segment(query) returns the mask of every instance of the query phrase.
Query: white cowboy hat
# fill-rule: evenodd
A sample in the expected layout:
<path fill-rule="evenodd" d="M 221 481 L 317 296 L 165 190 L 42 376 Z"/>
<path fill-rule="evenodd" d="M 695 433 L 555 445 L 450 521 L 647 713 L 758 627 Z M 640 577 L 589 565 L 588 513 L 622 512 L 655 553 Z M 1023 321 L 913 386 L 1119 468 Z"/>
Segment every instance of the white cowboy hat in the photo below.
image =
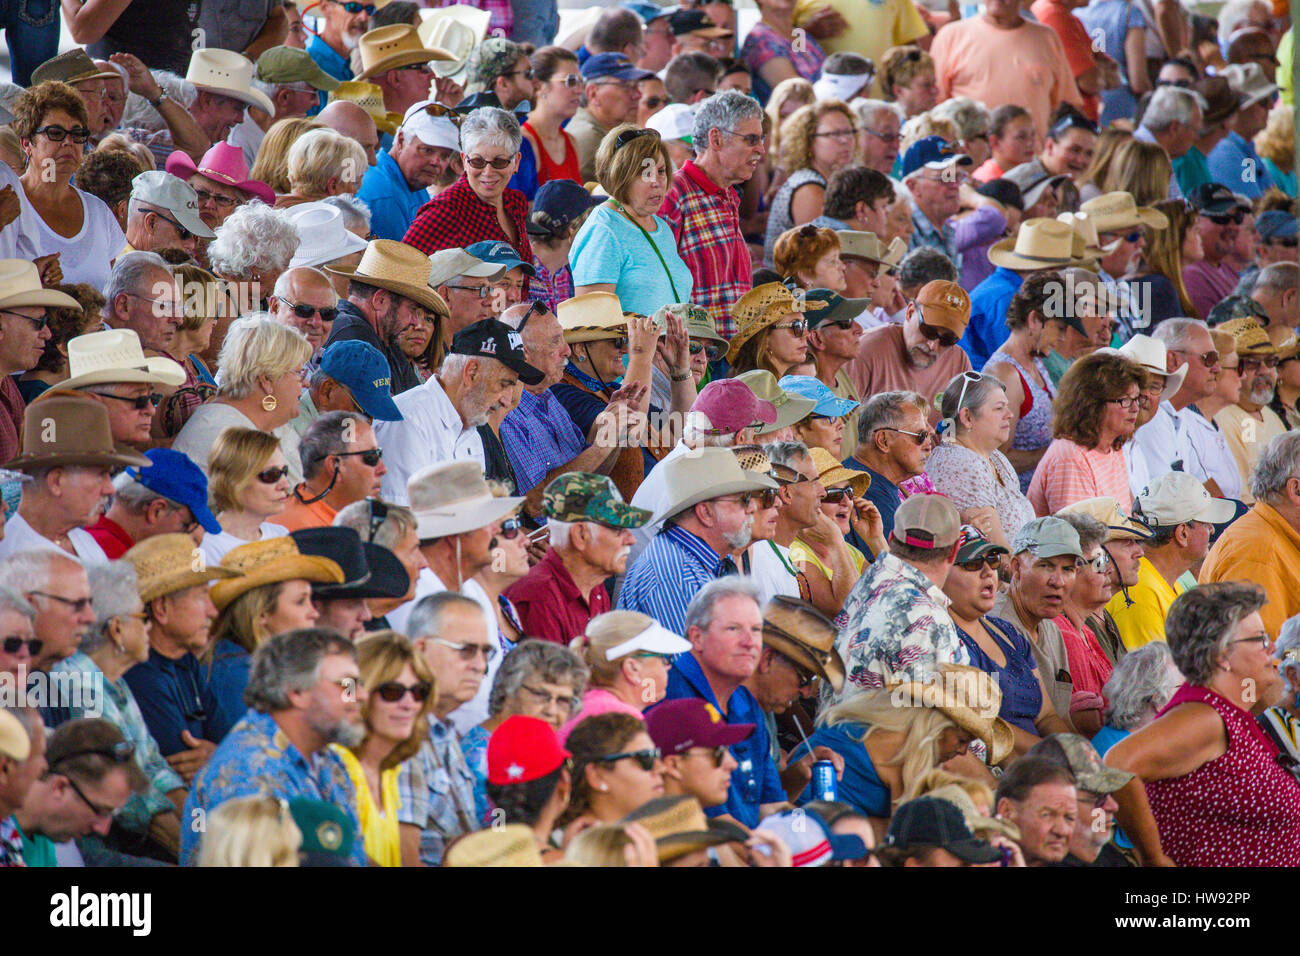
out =
<path fill-rule="evenodd" d="M 417 518 L 417 535 L 421 541 L 474 531 L 485 527 L 513 512 L 523 503 L 524 497 L 494 497 L 486 482 L 481 464 L 472 460 L 462 460 L 431 465 L 417 472 L 408 479 L 407 486 L 410 509 Z"/>
<path fill-rule="evenodd" d="M 320 202 L 302 203 L 286 211 L 298 232 L 300 244 L 289 264 L 289 268 L 307 267 L 324 265 L 366 249 L 367 241 L 346 229 L 343 222 L 342 211 L 337 207 Z"/>
<path fill-rule="evenodd" d="M 438 78 L 450 78 L 463 86 L 468 66 L 468 59 L 474 48 L 486 39 L 491 18 L 490 12 L 463 4 L 455 4 L 441 8 L 423 8 L 419 11 L 422 21 L 416 29 L 420 40 L 426 47 L 442 49 L 450 54 L 454 60 L 433 62 L 433 71 Z"/>
<path fill-rule="evenodd" d="M 776 488 L 778 483 L 763 475 L 742 469 L 731 449 L 706 447 L 680 456 L 661 465 L 664 470 L 664 505 L 650 523 L 659 523 L 692 507 L 696 504 L 728 495 Z"/>
<path fill-rule="evenodd" d="M 45 307 L 82 308 L 77 300 L 62 292 L 42 287 L 38 269 L 32 262 L 20 259 L 0 259 L 0 308 Z"/>
<path fill-rule="evenodd" d="M 67 344 L 69 378 L 52 387 L 59 389 L 75 389 L 97 384 L 114 383 L 142 383 L 181 386 L 186 378 L 186 373 L 178 363 L 166 357 L 145 357 L 137 333 L 129 329 L 109 329 L 73 337 Z"/>
<path fill-rule="evenodd" d="M 1188 372 L 1188 365 L 1185 361 L 1177 370 L 1168 373 L 1166 360 L 1167 350 L 1164 341 L 1140 333 L 1135 335 L 1116 351 L 1142 366 L 1145 370 L 1165 377 L 1166 385 L 1161 397 L 1162 401 L 1169 400 L 1180 388 Z"/>
<path fill-rule="evenodd" d="M 193 52 L 185 79 L 201 90 L 205 90 L 236 99 L 248 105 L 256 107 L 273 116 L 275 112 L 275 106 L 266 95 L 251 86 L 255 67 L 253 63 L 241 54 L 228 50 L 204 47 Z"/>

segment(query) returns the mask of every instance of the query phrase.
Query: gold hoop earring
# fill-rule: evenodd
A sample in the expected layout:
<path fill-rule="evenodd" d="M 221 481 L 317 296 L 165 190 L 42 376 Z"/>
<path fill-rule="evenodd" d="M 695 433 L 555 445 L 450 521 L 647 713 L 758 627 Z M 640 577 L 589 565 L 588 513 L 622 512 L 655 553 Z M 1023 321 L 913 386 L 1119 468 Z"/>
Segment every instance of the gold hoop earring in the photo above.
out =
<path fill-rule="evenodd" d="M 274 395 L 269 394 L 262 397 L 261 404 L 264 410 L 268 412 L 274 411 L 278 405 L 278 401 Z"/>

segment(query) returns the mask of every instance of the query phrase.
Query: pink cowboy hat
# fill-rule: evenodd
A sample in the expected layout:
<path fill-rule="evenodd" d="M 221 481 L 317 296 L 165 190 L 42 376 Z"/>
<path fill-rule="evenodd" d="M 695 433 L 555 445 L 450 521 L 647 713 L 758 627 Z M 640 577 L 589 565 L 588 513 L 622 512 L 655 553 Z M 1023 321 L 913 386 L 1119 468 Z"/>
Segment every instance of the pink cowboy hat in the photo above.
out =
<path fill-rule="evenodd" d="M 249 171 L 240 148 L 223 141 L 212 146 L 203 156 L 197 166 L 185 151 L 177 150 L 168 155 L 165 165 L 166 171 L 184 180 L 196 173 L 218 182 L 246 192 L 270 206 L 275 204 L 275 192 L 265 183 L 249 179 Z"/>

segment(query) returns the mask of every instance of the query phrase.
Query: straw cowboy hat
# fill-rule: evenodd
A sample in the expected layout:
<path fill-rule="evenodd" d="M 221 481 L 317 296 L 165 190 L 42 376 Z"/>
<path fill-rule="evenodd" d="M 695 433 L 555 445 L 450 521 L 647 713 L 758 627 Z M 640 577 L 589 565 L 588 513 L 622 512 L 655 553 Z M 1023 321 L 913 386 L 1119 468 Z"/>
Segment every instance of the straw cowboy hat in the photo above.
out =
<path fill-rule="evenodd" d="M 773 282 L 756 287 L 745 293 L 732 307 L 732 313 L 737 325 L 738 331 L 732 339 L 726 358 L 729 363 L 733 363 L 741 347 L 758 333 L 777 323 L 785 315 L 819 310 L 825 307 L 824 303 L 805 300 L 802 296 L 798 298 L 783 283 Z"/>
<path fill-rule="evenodd" d="M 77 300 L 64 293 L 42 287 L 38 269 L 32 262 L 20 259 L 0 259 L 0 308 L 43 307 L 81 308 Z"/>
<path fill-rule="evenodd" d="M 1033 218 L 1022 223 L 1015 237 L 1002 240 L 992 246 L 988 252 L 989 261 L 994 265 L 1020 271 L 1030 271 L 1065 267 L 1074 264 L 1074 229 L 1068 224 L 1052 218 Z"/>
<path fill-rule="evenodd" d="M 611 339 L 626 335 L 628 331 L 628 320 L 617 295 L 610 292 L 592 292 L 572 297 L 558 304 L 556 314 L 564 334 L 565 341 L 570 344 Z"/>
<path fill-rule="evenodd" d="M 768 602 L 763 613 L 763 642 L 824 680 L 836 694 L 841 692 L 845 677 L 845 666 L 834 646 L 837 634 L 837 626 L 811 604 L 792 597 L 777 595 Z"/>
<path fill-rule="evenodd" d="M 777 482 L 756 472 L 748 472 L 742 469 L 731 449 L 707 447 L 662 463 L 659 467 L 664 468 L 664 505 L 651 521 L 656 523 L 685 511 L 700 503 L 728 495 L 777 488 Z"/>
<path fill-rule="evenodd" d="M 1188 365 L 1185 361 L 1178 369 L 1172 372 L 1167 371 L 1167 350 L 1164 342 L 1141 333 L 1135 335 L 1116 352 L 1133 361 L 1147 371 L 1164 377 L 1166 384 L 1161 396 L 1161 402 L 1170 399 L 1181 388 L 1188 371 Z"/>
<path fill-rule="evenodd" d="M 1099 234 L 1121 232 L 1141 226 L 1157 229 L 1167 229 L 1169 224 L 1168 218 L 1159 211 L 1147 206 L 1139 207 L 1131 194 L 1122 190 L 1097 196 L 1081 204 L 1078 210 L 1088 216 Z"/>
<path fill-rule="evenodd" d="M 344 575 L 339 565 L 331 559 L 300 553 L 294 540 L 289 535 L 242 544 L 226 554 L 221 561 L 221 567 L 239 576 L 217 581 L 211 588 L 210 597 L 218 611 L 222 611 L 240 596 L 257 587 L 299 579 L 315 583 L 343 583 Z"/>
<path fill-rule="evenodd" d="M 988 750 L 988 761 L 991 765 L 1000 763 L 1014 751 L 1014 736 L 1011 726 L 997 715 L 1002 697 L 999 686 L 988 673 L 968 665 L 946 664 L 929 673 L 926 681 L 902 681 L 889 685 L 891 699 L 899 706 L 932 707 L 941 711 L 960 728 L 984 742 Z"/>
<path fill-rule="evenodd" d="M 1121 239 L 1116 239 L 1104 247 L 1100 244 L 1100 235 L 1095 222 L 1088 214 L 1081 212 L 1076 213 L 1067 212 L 1059 214 L 1056 218 L 1070 227 L 1074 231 L 1072 254 L 1077 261 L 1085 258 L 1096 259 L 1114 252 L 1119 246 Z"/>
<path fill-rule="evenodd" d="M 189 155 L 182 150 L 176 150 L 168 156 L 165 166 L 166 171 L 185 180 L 196 173 L 214 181 L 245 192 L 269 205 L 275 205 L 275 193 L 267 184 L 249 178 L 249 173 L 242 149 L 224 141 L 213 145 L 196 164 Z"/>
<path fill-rule="evenodd" d="M 483 528 L 515 511 L 524 501 L 524 497 L 494 497 L 487 484 L 482 466 L 475 460 L 462 460 L 431 465 L 417 472 L 408 479 L 407 486 L 410 510 L 417 516 L 417 537 L 422 541 L 470 532 Z"/>
<path fill-rule="evenodd" d="M 1217 326 L 1217 330 L 1225 333 L 1233 337 L 1238 355 L 1244 357 L 1276 355 L 1279 350 L 1273 343 L 1264 327 L 1254 318 L 1244 317 L 1230 320 Z"/>
<path fill-rule="evenodd" d="M 771 403 L 777 412 L 774 422 L 755 425 L 755 435 L 759 435 L 788 427 L 802 420 L 814 411 L 816 404 L 815 400 L 789 392 L 781 388 L 772 373 L 764 369 L 755 369 L 737 376 L 736 379 L 746 385 L 761 402 Z"/>
<path fill-rule="evenodd" d="M 208 565 L 193 560 L 197 551 L 193 538 L 186 534 L 173 533 L 152 536 L 136 544 L 122 556 L 134 567 L 138 578 L 138 593 L 145 604 L 157 598 L 216 580 L 238 577 L 238 572 L 219 565 Z"/>
<path fill-rule="evenodd" d="M 62 389 L 50 389 L 25 408 L 22 452 L 18 457 L 4 464 L 4 468 L 20 471 L 31 469 L 61 467 L 121 467 L 130 465 L 149 467 L 152 460 L 124 446 L 119 452 L 112 438 L 107 409 L 102 403 L 79 393 Z"/>
<path fill-rule="evenodd" d="M 145 357 L 137 333 L 129 329 L 109 329 L 74 337 L 67 342 L 69 378 L 53 387 L 64 389 L 75 389 L 97 384 L 112 383 L 143 383 L 179 386 L 186 380 L 185 370 L 177 363 L 166 357 Z"/>
<path fill-rule="evenodd" d="M 491 17 L 489 11 L 463 4 L 455 4 L 440 8 L 423 8 L 419 11 L 422 21 L 417 28 L 420 40 L 426 47 L 437 48 L 450 53 L 452 60 L 437 61 L 432 65 L 436 77 L 451 79 L 461 86 L 465 85 L 470 53 L 487 38 Z"/>
<path fill-rule="evenodd" d="M 252 61 L 234 51 L 204 47 L 193 52 L 185 79 L 200 89 L 233 98 L 275 116 L 275 107 L 268 97 L 251 86 L 255 67 Z"/>
<path fill-rule="evenodd" d="M 667 862 L 701 849 L 733 842 L 744 843 L 750 837 L 745 829 L 734 822 L 707 818 L 698 800 L 693 796 L 679 795 L 653 798 L 623 818 L 621 823 L 637 823 L 646 829 L 655 840 L 660 862 Z"/>
<path fill-rule="evenodd" d="M 843 466 L 840 461 L 823 448 L 814 447 L 809 449 L 812 461 L 818 472 L 818 481 L 826 488 L 848 481 L 854 497 L 859 498 L 863 496 L 871 484 L 871 478 L 868 473 Z"/>
<path fill-rule="evenodd" d="M 1108 530 L 1107 542 L 1117 540 L 1146 540 L 1152 537 L 1153 533 L 1145 523 L 1125 514 L 1116 499 L 1106 496 L 1101 496 L 1077 501 L 1061 509 L 1057 515 L 1072 514 L 1083 514 L 1091 517 L 1102 523 Z"/>
<path fill-rule="evenodd" d="M 517 823 L 491 827 L 467 834 L 449 845 L 445 851 L 443 866 L 450 867 L 541 867 L 543 863 L 533 832 L 527 825 Z"/>
<path fill-rule="evenodd" d="M 429 257 L 414 247 L 398 241 L 383 239 L 376 239 L 369 242 L 358 266 L 327 266 L 324 271 L 383 289 L 411 299 L 423 307 L 443 317 L 449 316 L 449 309 L 446 303 L 430 284 L 432 266 Z"/>
<path fill-rule="evenodd" d="M 366 80 L 399 67 L 436 61 L 454 61 L 454 57 L 445 50 L 423 46 L 416 28 L 408 24 L 394 24 L 369 31 L 360 37 L 359 50 L 363 69 L 355 79 Z"/>
<path fill-rule="evenodd" d="M 1300 339 L 1292 328 L 1286 326 L 1278 325 L 1269 327 L 1266 331 L 1272 344 L 1277 351 L 1279 361 L 1287 360 L 1296 357 L 1300 352 Z"/>
<path fill-rule="evenodd" d="M 378 130 L 391 136 L 395 134 L 402 121 L 402 114 L 385 110 L 382 89 L 373 83 L 351 80 L 340 83 L 338 87 L 329 94 L 328 102 L 345 101 L 354 103 L 361 107 L 375 123 Z"/>

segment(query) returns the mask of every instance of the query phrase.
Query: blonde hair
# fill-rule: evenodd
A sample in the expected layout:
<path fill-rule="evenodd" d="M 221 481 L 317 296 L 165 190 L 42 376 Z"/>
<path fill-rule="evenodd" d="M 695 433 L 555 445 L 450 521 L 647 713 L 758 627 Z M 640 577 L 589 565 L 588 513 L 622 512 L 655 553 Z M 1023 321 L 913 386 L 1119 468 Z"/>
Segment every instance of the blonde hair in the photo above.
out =
<path fill-rule="evenodd" d="M 397 680 L 405 666 L 410 665 L 418 681 L 430 684 L 430 691 L 416 717 L 411 735 L 396 746 L 381 762 L 381 771 L 397 766 L 418 752 L 428 733 L 427 715 L 438 698 L 436 677 L 423 656 L 416 652 L 408 637 L 391 630 L 382 630 L 365 635 L 357 644 L 357 658 L 361 682 L 368 695 L 362 706 L 362 715 L 368 726 L 376 689 L 384 683 Z"/>
<path fill-rule="evenodd" d="M 125 135 L 118 133 L 111 133 L 103 138 L 94 149 L 99 152 L 116 152 L 124 154 L 133 159 L 142 172 L 156 169 L 156 162 L 149 150 L 144 144 L 131 141 Z"/>
<path fill-rule="evenodd" d="M 914 116 L 903 124 L 900 131 L 900 154 L 905 153 L 909 147 L 927 136 L 938 135 L 951 144 L 959 143 L 962 138 L 960 129 L 953 120 L 935 115 L 934 110 Z"/>
<path fill-rule="evenodd" d="M 302 836 L 285 803 L 277 797 L 257 795 L 232 799 L 220 805 L 209 814 L 205 833 L 201 842 L 197 863 L 201 867 L 295 867 L 299 865 L 298 853 L 302 843 Z"/>
<path fill-rule="evenodd" d="M 1097 184 L 1102 194 L 1119 191 L 1130 193 L 1138 206 L 1145 206 L 1167 198 L 1172 169 L 1171 162 L 1163 147 L 1131 138 L 1116 145 L 1105 174 Z"/>
<path fill-rule="evenodd" d="M 932 57 L 917 46 L 910 44 L 888 48 L 881 57 L 880 73 L 881 89 L 885 97 L 890 100 L 895 99 L 894 89 L 895 85 L 909 86 L 915 78 L 928 70 L 934 72 L 936 66 Z"/>
<path fill-rule="evenodd" d="M 293 193 L 304 198 L 318 200 L 330 195 L 330 180 L 336 178 L 346 182 L 358 182 L 368 168 L 368 160 L 364 150 L 357 141 L 326 128 L 311 130 L 301 135 L 290 147 L 287 154 L 287 176 Z"/>
<path fill-rule="evenodd" d="M 249 179 L 267 183 L 276 193 L 285 194 L 292 192 L 288 177 L 288 154 L 291 147 L 299 137 L 312 130 L 325 129 L 323 125 L 313 119 L 296 117 L 278 120 L 269 128 L 258 150 L 254 164 L 249 173 Z"/>
<path fill-rule="evenodd" d="M 1189 296 L 1183 278 L 1183 244 L 1188 233 L 1194 229 L 1198 215 L 1197 211 L 1182 200 L 1165 200 L 1153 203 L 1153 207 L 1167 217 L 1169 224 L 1166 229 L 1159 229 L 1149 226 L 1142 226 L 1146 244 L 1140 261 L 1150 272 L 1164 276 L 1175 286 L 1183 316 L 1201 318 Z"/>
<path fill-rule="evenodd" d="M 1269 160 L 1283 170 L 1293 169 L 1295 164 L 1295 111 L 1280 100 L 1269 113 L 1267 125 L 1254 139 L 1254 144 L 1261 157 Z"/>
<path fill-rule="evenodd" d="M 214 650 L 221 640 L 228 640 L 250 653 L 272 636 L 262 622 L 262 618 L 273 613 L 287 581 L 280 581 L 255 587 L 240 595 L 222 610 L 212 626 L 211 639 L 202 659 L 206 662 L 211 662 Z"/>
<path fill-rule="evenodd" d="M 238 495 L 241 489 L 262 469 L 280 444 L 274 435 L 263 431 L 231 426 L 222 431 L 210 449 L 208 457 L 209 491 L 210 507 L 214 513 L 239 510 Z"/>
<path fill-rule="evenodd" d="M 565 848 L 564 858 L 566 862 L 589 867 L 627 867 L 626 848 L 633 842 L 622 823 L 606 823 L 587 828 L 572 839 Z"/>
<path fill-rule="evenodd" d="M 620 203 L 626 203 L 631 185 L 657 160 L 663 161 L 666 176 L 671 179 L 674 169 L 670 156 L 658 133 L 652 130 L 626 142 L 621 147 L 617 145 L 618 137 L 626 132 L 639 129 L 636 124 L 624 123 L 612 128 L 601 141 L 595 156 L 595 167 L 598 181 L 609 195 Z"/>
<path fill-rule="evenodd" d="M 655 621 L 647 615 L 635 611 L 613 610 L 593 617 L 588 623 L 583 634 L 570 641 L 570 648 L 579 655 L 590 670 L 590 687 L 610 687 L 615 685 L 622 672 L 623 657 L 609 660 L 605 657 L 607 651 L 631 639 L 653 625 Z"/>
<path fill-rule="evenodd" d="M 797 99 L 802 106 L 815 103 L 815 93 L 811 82 L 801 77 L 789 77 L 776 84 L 769 97 L 765 112 L 770 123 L 769 161 L 774 165 L 778 163 L 780 152 L 782 119 L 781 112 L 786 100 Z"/>
<path fill-rule="evenodd" d="M 1132 131 L 1115 127 L 1108 127 L 1097 136 L 1092 161 L 1082 177 L 1079 185 L 1098 184 L 1106 178 L 1118 146 L 1133 139 Z"/>
<path fill-rule="evenodd" d="M 904 796 L 904 802 L 926 795 L 939 788 L 950 785 L 958 786 L 969 795 L 978 807 L 981 803 L 991 811 L 994 806 L 994 794 L 991 788 L 982 782 L 971 778 L 952 773 L 941 768 L 935 768 L 918 778 Z"/>
<path fill-rule="evenodd" d="M 779 165 L 789 174 L 811 166 L 813 155 L 813 138 L 820 120 L 830 113 L 839 113 L 847 119 L 855 136 L 854 154 L 853 161 L 857 160 L 856 134 L 859 126 L 855 113 L 841 100 L 820 100 L 802 107 L 786 119 L 779 129 L 780 142 Z"/>
<path fill-rule="evenodd" d="M 221 347 L 218 363 L 222 378 L 218 394 L 229 399 L 241 399 L 252 395 L 257 386 L 258 379 L 263 377 L 274 379 L 303 366 L 312 355 L 312 347 L 304 335 L 292 327 L 276 321 L 263 311 L 239 318 L 229 326 Z"/>

